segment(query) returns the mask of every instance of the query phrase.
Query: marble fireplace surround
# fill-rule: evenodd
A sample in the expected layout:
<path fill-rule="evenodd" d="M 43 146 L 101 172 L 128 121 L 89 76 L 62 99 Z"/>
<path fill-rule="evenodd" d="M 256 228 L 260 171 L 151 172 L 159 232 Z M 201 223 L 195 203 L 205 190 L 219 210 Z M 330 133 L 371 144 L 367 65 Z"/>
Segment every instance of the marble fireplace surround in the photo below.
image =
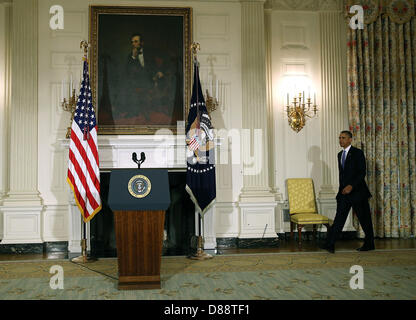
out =
<path fill-rule="evenodd" d="M 124 135 L 116 136 L 98 135 L 98 146 L 100 166 L 100 171 L 110 171 L 111 169 L 130 168 L 137 168 L 137 166 L 132 160 L 132 153 L 135 151 L 140 159 L 140 152 L 145 152 L 146 159 L 140 168 L 162 168 L 174 171 L 186 171 L 186 150 L 185 135 L 167 135 L 158 134 L 154 135 Z M 81 248 L 80 241 L 82 237 L 81 231 L 82 223 L 82 219 L 73 197 L 72 191 L 68 194 L 69 200 L 69 230 L 68 251 L 71 253 L 77 253 L 81 252 Z M 216 248 L 216 239 L 214 225 L 213 209 L 211 209 L 205 214 L 203 235 L 205 239 L 204 249 L 212 249 Z M 63 149 L 69 149 L 69 139 L 61 139 L 60 143 Z M 195 212 L 195 229 L 197 234 L 199 234 L 198 214 Z M 86 231 L 87 235 L 88 248 L 91 248 L 89 241 L 90 237 L 90 230 L 88 222 Z M 216 141 L 217 146 L 220 141 Z"/>

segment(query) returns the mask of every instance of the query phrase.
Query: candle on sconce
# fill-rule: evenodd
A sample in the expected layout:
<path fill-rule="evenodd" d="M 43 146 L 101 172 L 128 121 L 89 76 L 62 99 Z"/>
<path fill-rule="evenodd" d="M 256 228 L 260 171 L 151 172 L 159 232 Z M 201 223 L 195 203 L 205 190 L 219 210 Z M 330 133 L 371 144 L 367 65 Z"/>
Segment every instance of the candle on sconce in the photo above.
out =
<path fill-rule="evenodd" d="M 316 105 L 316 93 L 314 93 L 314 105 Z"/>
<path fill-rule="evenodd" d="M 289 106 L 289 93 L 287 93 L 287 106 Z"/>
<path fill-rule="evenodd" d="M 62 78 L 61 85 L 61 96 L 63 102 L 64 99 L 64 81 Z"/>
<path fill-rule="evenodd" d="M 308 88 L 308 97 L 310 100 L 310 85 Z"/>

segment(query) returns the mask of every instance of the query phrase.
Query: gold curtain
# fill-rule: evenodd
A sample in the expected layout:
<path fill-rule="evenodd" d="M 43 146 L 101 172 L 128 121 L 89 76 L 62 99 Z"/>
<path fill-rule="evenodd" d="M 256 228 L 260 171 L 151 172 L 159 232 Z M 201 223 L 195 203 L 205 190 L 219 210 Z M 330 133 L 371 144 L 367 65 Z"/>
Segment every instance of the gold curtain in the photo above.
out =
<path fill-rule="evenodd" d="M 370 200 L 375 236 L 382 237 L 395 237 L 406 238 L 415 233 L 416 221 L 415 215 L 416 209 L 415 121 L 416 107 L 416 27 L 415 0 L 353 0 L 344 0 L 347 24 L 353 14 L 348 13 L 351 5 L 361 5 L 364 10 L 364 29 L 347 28 L 348 82 L 348 101 L 350 130 L 353 132 L 355 145 L 363 149 L 367 160 L 367 182 L 373 196 Z M 354 225 L 358 227 L 357 220 L 354 216 Z"/>

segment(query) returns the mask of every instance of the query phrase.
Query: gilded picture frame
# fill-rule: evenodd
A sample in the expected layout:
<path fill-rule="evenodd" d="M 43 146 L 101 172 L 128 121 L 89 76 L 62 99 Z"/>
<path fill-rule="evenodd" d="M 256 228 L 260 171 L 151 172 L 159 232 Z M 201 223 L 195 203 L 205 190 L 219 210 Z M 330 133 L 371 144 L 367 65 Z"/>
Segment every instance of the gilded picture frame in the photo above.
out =
<path fill-rule="evenodd" d="M 192 7 L 143 7 L 121 6 L 99 6 L 91 5 L 89 39 L 90 80 L 94 105 L 97 111 L 98 134 L 105 135 L 144 134 L 153 134 L 160 129 L 169 129 L 176 134 L 177 121 L 184 121 L 188 113 L 192 78 L 191 56 L 192 32 Z"/>

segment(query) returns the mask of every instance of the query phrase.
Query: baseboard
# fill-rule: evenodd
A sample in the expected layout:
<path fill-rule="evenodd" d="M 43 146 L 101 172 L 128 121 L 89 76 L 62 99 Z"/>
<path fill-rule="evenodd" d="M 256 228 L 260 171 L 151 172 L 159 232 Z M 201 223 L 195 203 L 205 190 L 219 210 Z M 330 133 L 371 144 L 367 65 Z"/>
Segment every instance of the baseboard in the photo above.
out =
<path fill-rule="evenodd" d="M 259 248 L 278 247 L 280 241 L 288 241 L 291 239 L 290 232 L 287 232 L 278 234 L 278 238 L 217 238 L 216 240 L 218 249 L 237 248 L 243 248 L 250 249 Z M 68 241 L 61 241 L 59 242 L 52 242 L 20 244 L 0 244 L 0 254 L 32 254 L 55 253 L 68 253 Z M 354 240 L 359 239 L 356 231 L 344 231 L 339 236 L 338 240 Z M 313 235 L 312 231 L 304 231 L 302 234 L 302 240 L 313 240 Z M 317 240 L 325 240 L 327 233 L 325 232 L 317 232 Z M 104 256 L 116 256 L 116 251 L 115 251 Z M 294 231 L 294 239 L 298 240 L 298 233 Z M 166 248 L 164 248 L 164 255 L 170 255 L 173 253 L 168 253 Z"/>
<path fill-rule="evenodd" d="M 344 231 L 338 236 L 337 240 L 354 240 L 359 239 L 356 231 Z M 288 241 L 291 240 L 291 236 L 289 231 L 284 233 L 279 233 L 278 235 L 280 240 L 284 241 Z M 302 234 L 302 240 L 312 240 L 313 238 L 313 232 L 311 231 L 303 231 Z M 318 240 L 326 240 L 327 234 L 327 232 L 317 232 L 316 236 Z M 297 232 L 293 232 L 294 239 L 298 241 L 298 232 L 296 231 Z"/>
<path fill-rule="evenodd" d="M 60 242 L 50 242 L 38 243 L 16 244 L 0 244 L 0 253 L 5 254 L 32 254 L 55 253 L 68 253 L 68 241 L 62 241 Z"/>
<path fill-rule="evenodd" d="M 43 245 L 44 249 L 44 253 L 64 253 L 68 252 L 68 241 L 60 241 L 56 242 L 44 242 Z"/>
<path fill-rule="evenodd" d="M 0 253 L 5 254 L 42 254 L 43 252 L 43 243 L 28 243 L 26 244 L 0 244 Z"/>
<path fill-rule="evenodd" d="M 230 238 L 218 238 L 216 239 L 217 243 L 217 248 L 224 248 L 222 249 L 229 248 L 237 248 L 238 246 L 238 239 L 237 237 L 234 237 Z"/>
<path fill-rule="evenodd" d="M 257 248 L 274 248 L 278 247 L 280 241 L 290 241 L 291 239 L 290 232 L 283 233 L 279 233 L 277 238 L 253 238 L 249 239 L 232 237 L 234 238 L 217 238 L 217 249 L 225 249 L 229 248 L 231 249 L 248 248 L 252 249 Z M 343 231 L 339 236 L 338 240 L 352 240 L 359 239 L 356 231 Z M 313 231 L 303 231 L 302 234 L 302 240 L 313 240 Z M 327 232 L 317 232 L 317 240 L 326 240 Z M 298 241 L 298 233 L 294 231 L 294 240 Z"/>
<path fill-rule="evenodd" d="M 279 240 L 276 236 L 276 238 L 217 238 L 216 240 L 218 249 L 234 248 L 238 248 L 251 249 L 259 248 L 278 247 L 279 245 Z"/>

